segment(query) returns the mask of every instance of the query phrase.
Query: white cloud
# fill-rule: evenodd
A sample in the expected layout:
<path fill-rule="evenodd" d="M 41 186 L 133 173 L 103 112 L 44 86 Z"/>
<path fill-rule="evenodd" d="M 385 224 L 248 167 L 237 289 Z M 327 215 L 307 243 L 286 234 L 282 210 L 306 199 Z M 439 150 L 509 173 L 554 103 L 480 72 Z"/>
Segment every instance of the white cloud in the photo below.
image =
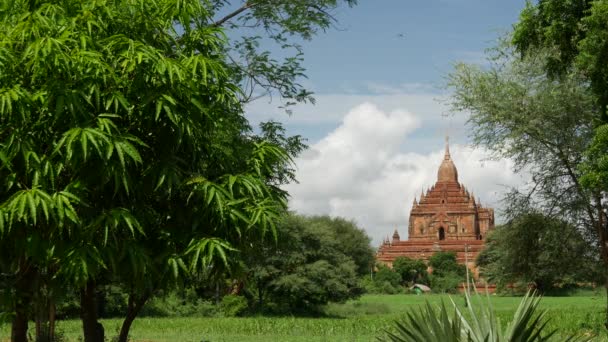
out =
<path fill-rule="evenodd" d="M 278 100 L 263 97 L 247 105 L 248 119 L 254 122 L 265 121 L 271 119 L 293 123 L 315 124 L 339 122 L 348 111 L 361 103 L 368 102 L 375 104 L 385 111 L 392 111 L 403 107 L 404 103 L 409 104 L 408 109 L 416 113 L 424 120 L 440 120 L 443 114 L 448 114 L 447 108 L 438 101 L 445 98 L 443 94 L 426 91 L 414 91 L 408 88 L 396 88 L 374 84 L 368 84 L 367 89 L 368 94 L 354 93 L 322 94 L 315 95 L 316 104 L 301 104 L 294 108 L 294 115 L 287 118 Z"/>
<path fill-rule="evenodd" d="M 311 145 L 309 150 L 296 160 L 299 184 L 291 184 L 287 188 L 292 197 L 290 204 L 291 209 L 303 214 L 326 214 L 353 219 L 368 232 L 376 244 L 396 227 L 405 237 L 409 213 L 414 196 L 419 196 L 422 188 L 431 186 L 436 181 L 436 172 L 443 155 L 443 140 L 439 137 L 432 140 L 410 138 L 422 124 L 425 118 L 415 111 L 409 111 L 396 107 L 388 111 L 370 102 L 364 102 L 347 111 L 336 128 L 319 141 Z M 510 160 L 487 161 L 488 154 L 485 150 L 474 149 L 461 145 L 451 145 L 450 150 L 459 172 L 460 181 L 486 204 L 495 207 L 505 187 L 521 184 L 521 178 L 513 174 Z M 429 149 L 419 146 L 419 150 L 433 151 L 425 154 L 418 152 L 404 152 L 404 145 L 425 142 L 432 141 L 434 147 Z M 407 150 L 416 151 L 416 147 Z"/>
<path fill-rule="evenodd" d="M 363 103 L 372 103 L 380 110 L 386 112 L 400 111 L 406 108 L 410 113 L 414 113 L 419 127 L 414 133 L 413 139 L 401 140 L 401 150 L 411 152 L 430 152 L 429 146 L 439 140 L 448 132 L 453 141 L 465 143 L 467 138 L 465 127 L 466 115 L 459 113 L 452 113 L 446 104 L 447 94 L 438 91 L 430 84 L 404 84 L 396 86 L 384 85 L 371 82 L 357 87 L 358 92 L 354 93 L 319 94 L 314 96 L 317 101 L 315 105 L 309 104 L 300 104 L 294 108 L 294 115 L 288 117 L 284 111 L 278 107 L 277 99 L 271 101 L 267 98 L 263 98 L 247 105 L 247 117 L 254 126 L 263 121 L 276 120 L 284 123 L 290 130 L 290 134 L 299 134 L 313 139 L 312 143 L 328 135 L 337 127 L 341 125 L 345 115 L 353 108 Z"/>

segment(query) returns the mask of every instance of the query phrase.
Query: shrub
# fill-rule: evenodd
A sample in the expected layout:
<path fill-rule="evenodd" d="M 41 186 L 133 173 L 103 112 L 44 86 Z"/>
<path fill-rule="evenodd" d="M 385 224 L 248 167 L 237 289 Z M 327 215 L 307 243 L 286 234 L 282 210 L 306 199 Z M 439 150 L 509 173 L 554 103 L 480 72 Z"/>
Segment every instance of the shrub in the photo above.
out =
<path fill-rule="evenodd" d="M 459 286 L 464 280 L 461 276 L 453 273 L 447 273 L 440 275 L 436 275 L 432 274 L 430 277 L 431 287 L 434 292 L 443 293 L 456 293 Z"/>
<path fill-rule="evenodd" d="M 379 284 L 386 282 L 390 283 L 394 287 L 399 286 L 402 280 L 401 275 L 394 271 L 390 268 L 384 265 L 379 265 L 374 277 L 374 281 Z"/>
<path fill-rule="evenodd" d="M 404 292 L 400 285 L 395 285 L 389 281 L 385 280 L 372 280 L 367 277 L 360 280 L 360 285 L 362 286 L 365 293 L 376 294 L 394 294 Z"/>
<path fill-rule="evenodd" d="M 396 294 L 401 292 L 399 286 L 395 286 L 392 284 L 386 281 L 383 282 L 379 284 L 380 293 L 387 294 Z"/>
<path fill-rule="evenodd" d="M 173 291 L 163 296 L 152 298 L 142 309 L 140 316 L 180 317 L 201 316 L 214 316 L 218 314 L 217 306 L 208 301 L 203 300 L 196 295 L 193 290 L 188 290 L 181 293 Z"/>
<path fill-rule="evenodd" d="M 233 317 L 242 315 L 248 308 L 248 304 L 246 298 L 242 296 L 234 295 L 228 295 L 223 297 L 220 306 L 220 312 L 226 317 Z"/>
<path fill-rule="evenodd" d="M 381 341 L 400 342 L 406 341 L 413 342 L 439 342 L 448 341 L 457 342 L 464 341 L 483 342 L 516 341 L 520 342 L 543 341 L 548 341 L 557 331 L 547 331 L 546 324 L 548 320 L 544 318 L 545 310 L 536 311 L 541 298 L 533 293 L 528 292 L 522 299 L 511 321 L 503 331 L 500 321 L 493 309 L 488 295 L 485 302 L 479 294 L 474 295 L 476 300 L 471 300 L 471 295 L 468 290 L 465 294 L 466 305 L 468 310 L 466 317 L 451 299 L 454 314 L 450 315 L 444 303 L 437 309 L 432 307 L 429 302 L 417 312 L 410 311 L 404 320 L 395 322 L 394 331 L 385 331 L 385 335 L 377 339 Z M 571 341 L 589 341 L 593 338 L 577 338 L 571 337 L 564 340 Z"/>

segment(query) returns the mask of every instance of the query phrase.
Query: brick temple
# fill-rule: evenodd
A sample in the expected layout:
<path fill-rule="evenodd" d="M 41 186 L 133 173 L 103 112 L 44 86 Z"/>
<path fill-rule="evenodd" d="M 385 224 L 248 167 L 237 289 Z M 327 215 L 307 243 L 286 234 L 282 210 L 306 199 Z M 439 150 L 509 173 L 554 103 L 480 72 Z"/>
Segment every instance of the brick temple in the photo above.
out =
<path fill-rule="evenodd" d="M 376 260 L 392 267 L 392 262 L 399 256 L 426 260 L 437 251 L 455 251 L 459 263 L 464 264 L 477 275 L 475 264 L 475 259 L 484 245 L 484 239 L 488 231 L 494 228 L 494 210 L 490 208 L 484 208 L 479 201 L 458 180 L 458 171 L 450 156 L 449 145 L 446 138 L 445 154 L 438 171 L 436 183 L 428 190 L 422 192 L 419 199 L 414 199 L 410 213 L 407 240 L 401 240 L 399 234 L 396 229 L 391 239 L 386 238 L 378 250 Z"/>

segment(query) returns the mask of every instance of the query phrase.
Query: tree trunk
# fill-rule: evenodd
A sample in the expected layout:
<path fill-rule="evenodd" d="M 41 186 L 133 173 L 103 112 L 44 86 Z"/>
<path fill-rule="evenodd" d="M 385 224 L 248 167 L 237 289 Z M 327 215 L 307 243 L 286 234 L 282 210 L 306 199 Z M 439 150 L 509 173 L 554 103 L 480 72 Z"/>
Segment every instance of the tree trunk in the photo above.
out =
<path fill-rule="evenodd" d="M 144 294 L 141 298 L 137 299 L 135 295 L 131 294 L 128 301 L 128 309 L 127 314 L 123 322 L 118 338 L 118 342 L 127 342 L 130 329 L 131 325 L 150 296 L 149 294 Z"/>
<path fill-rule="evenodd" d="M 56 318 L 55 320 L 56 313 L 56 309 L 55 302 L 53 298 L 51 298 L 49 304 L 49 312 L 48 333 L 50 337 L 51 341 L 53 341 L 54 342 L 55 338 L 55 324 Z"/>
<path fill-rule="evenodd" d="M 17 280 L 15 284 L 15 296 L 16 300 L 15 305 L 15 316 L 12 322 L 11 333 L 11 342 L 27 342 L 28 321 L 29 319 L 28 315 L 32 299 L 32 288 L 34 280 L 35 272 L 32 265 L 27 260 L 24 256 L 19 261 L 19 269 L 17 273 Z"/>
<path fill-rule="evenodd" d="M 28 318 L 26 312 L 25 312 L 19 308 L 16 311 L 15 317 L 12 322 L 11 337 L 11 342 L 27 342 Z"/>
<path fill-rule="evenodd" d="M 597 194 L 596 197 L 598 211 L 597 230 L 600 242 L 600 251 L 602 259 L 604 263 L 605 268 L 608 269 L 608 228 L 607 223 L 605 219 L 605 215 L 604 209 L 602 203 L 602 198 L 601 194 Z M 605 282 L 605 287 L 607 295 L 607 301 L 605 321 L 604 324 L 606 329 L 608 329 L 608 272 L 604 274 Z"/>
<path fill-rule="evenodd" d="M 81 291 L 80 301 L 81 307 L 81 317 L 83 326 L 84 342 L 104 342 L 104 327 L 98 322 L 96 296 L 96 286 L 94 281 L 89 280 L 85 286 Z"/>
<path fill-rule="evenodd" d="M 607 298 L 607 305 L 605 321 L 605 327 L 608 331 L 608 275 L 606 275 L 605 278 L 606 278 L 605 282 L 605 286 Z"/>

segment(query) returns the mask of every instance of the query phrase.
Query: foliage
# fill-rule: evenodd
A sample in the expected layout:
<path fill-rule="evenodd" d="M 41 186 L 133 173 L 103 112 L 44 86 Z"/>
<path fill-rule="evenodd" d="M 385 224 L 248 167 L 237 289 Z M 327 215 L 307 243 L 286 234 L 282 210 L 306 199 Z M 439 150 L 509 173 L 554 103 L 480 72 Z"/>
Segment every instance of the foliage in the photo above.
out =
<path fill-rule="evenodd" d="M 437 276 L 442 276 L 448 274 L 454 274 L 464 278 L 466 274 L 465 266 L 458 263 L 454 252 L 444 252 L 440 251 L 433 254 L 429 259 L 429 266 L 433 269 L 432 273 Z"/>
<path fill-rule="evenodd" d="M 545 71 L 553 79 L 557 79 L 561 84 L 563 77 L 579 69 L 584 81 L 583 87 L 590 88 L 599 114 L 587 123 L 595 128 L 593 142 L 586 141 L 584 147 L 588 148 L 580 160 L 582 164 L 576 163 L 572 166 L 580 176 L 579 192 L 585 192 L 586 196 L 592 198 L 592 205 L 587 208 L 589 219 L 588 225 L 594 236 L 594 246 L 598 246 L 605 269 L 608 269 L 608 230 L 607 209 L 603 200 L 606 195 L 606 132 L 608 121 L 608 68 L 605 62 L 608 49 L 608 2 L 600 0 L 570 1 L 544 0 L 534 4 L 529 4 L 522 13 L 520 21 L 515 27 L 513 42 L 520 56 L 537 56 L 539 50 L 549 50 L 553 52 L 549 58 L 540 58 L 545 65 Z M 605 324 L 608 329 L 608 307 Z M 608 277 L 604 281 L 608 292 Z M 574 117 L 579 113 L 573 112 Z"/>
<path fill-rule="evenodd" d="M 455 292 L 458 287 L 466 280 L 466 270 L 465 266 L 458 263 L 454 252 L 441 252 L 441 251 L 433 254 L 429 259 L 429 265 L 432 269 L 432 273 L 430 276 L 430 284 L 433 291 L 441 293 L 450 292 Z"/>
<path fill-rule="evenodd" d="M 402 292 L 401 286 L 397 286 L 393 285 L 390 281 L 378 281 L 367 276 L 368 277 L 364 277 L 360 280 L 360 284 L 366 294 L 396 294 Z"/>
<path fill-rule="evenodd" d="M 279 186 L 294 179 L 291 159 L 304 147 L 299 137 L 286 138 L 280 124 L 266 123 L 256 137 L 242 111 L 244 75 L 296 102 L 310 98 L 294 80 L 303 75 L 296 61 L 281 68 L 269 55 L 241 46 L 254 63 L 244 70 L 229 55 L 240 47 L 230 46 L 215 15 L 221 12 L 230 1 L 31 1 L 20 0 L 4 4 L 0 10 L 0 190 L 0 264 L 5 301 L 3 307 L 15 313 L 15 322 L 20 322 L 18 340 L 24 340 L 31 303 L 40 288 L 53 297 L 68 283 L 82 290 L 86 341 L 91 340 L 91 327 L 97 327 L 94 306 L 97 284 L 117 284 L 128 290 L 128 317 L 132 320 L 154 292 L 175 285 L 193 274 L 221 272 L 232 264 L 243 241 L 252 241 L 274 232 L 274 223 L 285 208 L 287 195 Z M 254 20 L 275 39 L 288 45 L 284 33 L 310 38 L 317 30 L 327 28 L 333 19 L 327 10 L 337 7 L 337 0 L 267 2 L 262 0 L 248 3 L 242 18 L 244 23 Z M 130 325 L 126 321 L 124 338 Z"/>
<path fill-rule="evenodd" d="M 574 223 L 583 224 L 590 220 L 587 208 L 594 203 L 590 197 L 578 187 L 580 174 L 576 168 L 583 159 L 583 154 L 593 134 L 592 120 L 598 113 L 591 94 L 585 86 L 585 80 L 577 73 L 566 74 L 561 82 L 554 82 L 545 75 L 539 58 L 511 59 L 509 47 L 501 47 L 496 50 L 497 58 L 490 69 L 484 70 L 477 67 L 460 64 L 450 78 L 450 84 L 454 91 L 453 104 L 454 109 L 470 111 L 469 123 L 475 144 L 486 147 L 497 158 L 507 158 L 513 161 L 515 170 L 530 174 L 528 188 L 508 194 L 505 209 L 508 218 L 514 217 L 531 207 L 553 212 L 555 216 L 562 217 Z"/>
<path fill-rule="evenodd" d="M 431 274 L 429 278 L 432 291 L 436 293 L 457 293 L 459 286 L 463 284 L 465 278 L 453 272 L 449 272 L 439 275 Z"/>
<path fill-rule="evenodd" d="M 227 295 L 222 298 L 219 309 L 223 316 L 228 317 L 233 317 L 241 315 L 247 310 L 248 306 L 247 300 L 245 297 L 236 295 Z"/>
<path fill-rule="evenodd" d="M 357 266 L 353 260 L 356 256 L 344 253 L 351 250 L 345 247 L 339 231 L 331 226 L 336 223 L 343 227 L 344 220 L 287 215 L 277 227 L 278 239 L 276 243 L 268 243 L 263 247 L 257 246 L 255 250 L 249 250 L 242 252 L 246 258 L 246 293 L 253 298 L 258 309 L 271 308 L 266 304 L 272 304 L 276 310 L 286 310 L 292 312 L 303 312 L 313 310 L 318 306 L 330 302 L 341 302 L 359 295 L 361 291 L 357 277 Z M 361 232 L 355 225 L 349 224 L 350 229 Z M 362 243 L 370 241 L 366 238 L 359 241 Z M 366 252 L 371 253 L 367 245 L 365 245 Z M 346 240 L 348 246 L 353 246 Z"/>
<path fill-rule="evenodd" d="M 556 330 L 548 331 L 547 326 L 546 310 L 537 310 L 541 298 L 533 293 L 528 293 L 522 299 L 510 322 L 503 330 L 492 306 L 489 296 L 484 301 L 480 295 L 476 293 L 473 300 L 468 290 L 465 294 L 466 307 L 468 316 L 464 314 L 452 300 L 454 312 L 451 317 L 443 301 L 437 310 L 428 301 L 425 307 L 416 312 L 409 311 L 404 320 L 395 322 L 395 332 L 387 331 L 385 337 L 379 337 L 380 341 L 410 341 L 415 342 L 454 341 L 549 341 L 556 334 Z M 591 339 L 569 337 L 562 340 L 569 341 L 579 340 L 582 341 Z"/>
<path fill-rule="evenodd" d="M 586 27 L 575 18 L 588 14 L 584 9 L 588 5 L 606 3 L 602 1 L 559 1 L 547 0 L 527 7 L 513 35 L 514 46 L 506 42 L 494 50 L 489 68 L 483 69 L 473 66 L 459 65 L 450 77 L 450 85 L 454 91 L 453 108 L 471 113 L 469 121 L 475 143 L 490 150 L 495 158 L 508 158 L 513 162 L 515 171 L 528 175 L 528 184 L 509 192 L 505 198 L 505 211 L 507 219 L 512 219 L 531 211 L 536 211 L 568 222 L 581 231 L 590 249 L 599 251 L 605 270 L 608 265 L 608 235 L 605 204 L 602 199 L 606 191 L 601 186 L 601 170 L 598 166 L 604 158 L 601 137 L 594 138 L 595 130 L 607 109 L 597 84 L 590 88 L 590 70 L 576 62 L 578 43 L 570 44 L 581 39 L 579 30 Z M 594 152 L 587 151 L 594 141 L 596 146 Z"/>
<path fill-rule="evenodd" d="M 539 213 L 532 212 L 515 218 L 502 226 L 498 226 L 487 238 L 486 247 L 478 256 L 477 264 L 481 269 L 481 273 L 491 282 L 504 285 L 511 283 L 521 282 L 525 284 L 533 282 L 540 291 L 551 290 L 554 286 L 571 284 L 577 282 L 592 282 L 600 279 L 598 266 L 597 252 L 590 248 L 577 229 L 565 221 L 548 217 Z"/>
<path fill-rule="evenodd" d="M 513 42 L 520 55 L 535 55 L 539 49 L 550 49 L 558 52 L 544 59 L 546 72 L 552 77 L 565 75 L 574 66 L 582 70 L 589 80 L 604 114 L 602 118 L 605 124 L 607 118 L 605 107 L 608 103 L 608 68 L 603 61 L 608 47 L 608 28 L 605 24 L 608 19 L 608 2 L 601 0 L 567 1 L 554 0 L 542 0 L 536 4 L 528 3 L 525 9 L 521 13 L 519 22 L 515 26 L 513 37 Z"/>
<path fill-rule="evenodd" d="M 394 260 L 393 265 L 393 270 L 397 273 L 401 275 L 402 282 L 406 284 L 415 284 L 413 283 L 429 284 L 427 269 L 427 265 L 421 260 L 417 259 L 413 259 L 405 257 L 399 257 Z"/>
<path fill-rule="evenodd" d="M 608 124 L 599 126 L 595 130 L 595 134 L 591 143 L 584 156 L 584 161 L 579 168 L 583 174 L 581 177 L 581 184 L 587 188 L 591 189 L 595 189 L 599 188 L 604 189 L 608 189 Z"/>
<path fill-rule="evenodd" d="M 371 239 L 363 228 L 357 226 L 355 222 L 339 217 L 332 218 L 328 216 L 314 216 L 310 218 L 312 224 L 328 227 L 333 233 L 337 241 L 337 247 L 340 252 L 350 257 L 356 265 L 357 274 L 361 276 L 369 274 L 374 264 L 375 260 L 374 252 L 371 246 Z"/>
<path fill-rule="evenodd" d="M 175 291 L 156 296 L 147 302 L 141 311 L 140 316 L 147 317 L 212 317 L 218 315 L 218 307 L 214 304 L 198 296 L 191 290 L 179 291 Z"/>
<path fill-rule="evenodd" d="M 229 40 L 225 46 L 234 80 L 238 82 L 243 90 L 240 96 L 241 102 L 246 103 L 264 96 L 280 95 L 282 106 L 289 114 L 293 105 L 300 102 L 315 102 L 311 92 L 303 87 L 300 82 L 305 76 L 305 70 L 303 66 L 303 52 L 299 41 L 312 39 L 319 31 L 324 31 L 336 23 L 333 13 L 341 2 L 351 7 L 356 4 L 357 0 L 254 0 L 245 2 L 230 0 L 212 0 L 209 7 L 210 16 L 214 17 L 213 26 L 225 28 Z M 277 50 L 283 50 L 281 54 L 272 55 L 269 46 Z M 278 55 L 286 56 L 280 60 Z"/>
<path fill-rule="evenodd" d="M 388 283 L 393 286 L 396 287 L 401 285 L 402 279 L 401 274 L 397 272 L 394 268 L 392 269 L 385 265 L 379 264 L 377 266 L 377 270 L 374 275 L 374 281 L 378 283 Z"/>

